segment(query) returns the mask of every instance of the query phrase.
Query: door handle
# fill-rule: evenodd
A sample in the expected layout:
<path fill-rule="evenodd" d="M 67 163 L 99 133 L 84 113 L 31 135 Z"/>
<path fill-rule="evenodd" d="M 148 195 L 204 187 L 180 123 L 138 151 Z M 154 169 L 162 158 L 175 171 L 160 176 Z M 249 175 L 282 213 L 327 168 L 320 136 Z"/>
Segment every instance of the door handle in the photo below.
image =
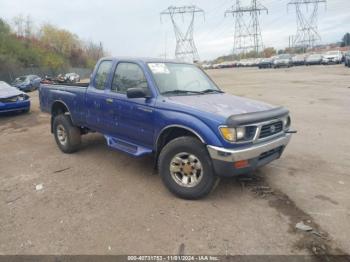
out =
<path fill-rule="evenodd" d="M 110 104 L 113 103 L 113 99 L 112 98 L 108 98 L 107 97 L 106 102 Z"/>

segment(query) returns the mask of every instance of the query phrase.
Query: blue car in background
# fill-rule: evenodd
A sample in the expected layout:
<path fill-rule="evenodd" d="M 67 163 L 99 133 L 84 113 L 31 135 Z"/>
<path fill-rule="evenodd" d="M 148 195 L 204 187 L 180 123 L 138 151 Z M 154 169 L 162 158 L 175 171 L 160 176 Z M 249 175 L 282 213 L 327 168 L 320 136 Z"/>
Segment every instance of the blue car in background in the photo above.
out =
<path fill-rule="evenodd" d="M 4 113 L 15 112 L 29 112 L 30 110 L 30 100 L 28 95 L 4 82 L 0 81 L 0 114 Z"/>
<path fill-rule="evenodd" d="M 13 86 L 21 90 L 22 91 L 27 92 L 37 90 L 40 86 L 41 79 L 39 76 L 33 75 L 26 75 L 28 76 L 23 76 L 16 78 L 12 85 Z"/>

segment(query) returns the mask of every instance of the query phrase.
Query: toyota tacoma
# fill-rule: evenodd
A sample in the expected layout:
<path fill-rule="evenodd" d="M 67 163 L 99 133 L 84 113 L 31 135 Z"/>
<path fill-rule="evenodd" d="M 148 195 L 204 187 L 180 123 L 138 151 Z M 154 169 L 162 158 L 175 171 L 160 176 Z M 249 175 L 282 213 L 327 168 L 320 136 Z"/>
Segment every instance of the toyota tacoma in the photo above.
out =
<path fill-rule="evenodd" d="M 206 196 L 213 188 L 220 176 L 233 176 L 246 174 L 279 158 L 289 142 L 293 131 L 290 130 L 291 120 L 287 109 L 241 97 L 230 95 L 222 91 L 205 72 L 195 65 L 181 62 L 156 59 L 132 59 L 104 58 L 98 62 L 88 84 L 79 83 L 66 85 L 42 84 L 40 88 L 40 105 L 43 112 L 51 113 L 51 130 L 58 146 L 63 153 L 73 153 L 79 149 L 82 135 L 92 132 L 98 132 L 103 134 L 109 147 L 136 157 L 153 155 L 160 175 L 165 185 L 173 194 L 185 199 L 196 199 Z"/>

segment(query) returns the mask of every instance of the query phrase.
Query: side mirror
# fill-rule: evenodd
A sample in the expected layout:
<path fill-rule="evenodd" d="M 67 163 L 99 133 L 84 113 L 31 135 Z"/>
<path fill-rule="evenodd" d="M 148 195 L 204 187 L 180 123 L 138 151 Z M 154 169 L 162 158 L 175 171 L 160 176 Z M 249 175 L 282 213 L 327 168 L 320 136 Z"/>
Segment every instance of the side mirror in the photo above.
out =
<path fill-rule="evenodd" d="M 131 98 L 129 99 L 136 98 L 148 98 L 149 96 L 149 95 L 144 88 L 129 88 L 127 91 L 127 98 Z"/>

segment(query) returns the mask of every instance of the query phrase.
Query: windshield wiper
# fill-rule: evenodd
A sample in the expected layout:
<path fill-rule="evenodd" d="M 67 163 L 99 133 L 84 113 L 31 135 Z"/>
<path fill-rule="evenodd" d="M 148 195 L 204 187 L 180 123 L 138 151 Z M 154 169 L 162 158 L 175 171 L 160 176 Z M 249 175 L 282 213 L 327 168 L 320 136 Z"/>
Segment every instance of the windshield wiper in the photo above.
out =
<path fill-rule="evenodd" d="M 192 94 L 190 93 L 195 94 L 199 94 L 203 93 L 198 91 L 182 90 L 170 90 L 172 91 L 167 91 L 162 93 L 162 95 L 173 94 Z"/>
<path fill-rule="evenodd" d="M 205 94 L 208 93 L 225 93 L 223 91 L 215 89 L 207 89 L 200 92 L 201 93 Z"/>

